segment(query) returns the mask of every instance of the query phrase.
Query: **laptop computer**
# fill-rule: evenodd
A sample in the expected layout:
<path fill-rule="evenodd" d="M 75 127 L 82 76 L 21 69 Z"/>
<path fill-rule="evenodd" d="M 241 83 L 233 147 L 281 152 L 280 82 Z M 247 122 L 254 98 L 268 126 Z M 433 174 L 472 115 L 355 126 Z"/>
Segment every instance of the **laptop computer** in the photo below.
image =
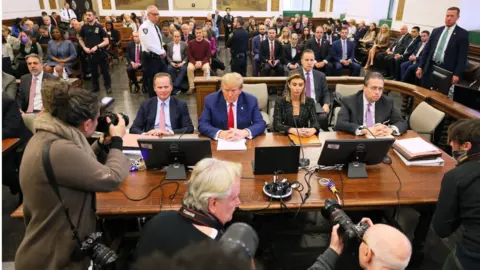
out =
<path fill-rule="evenodd" d="M 475 89 L 470 88 L 457 85 L 455 85 L 454 88 L 454 93 L 453 100 L 456 102 L 466 106 L 475 110 L 480 111 L 480 91 Z"/>
<path fill-rule="evenodd" d="M 254 161 L 252 162 L 254 174 L 273 174 L 277 172 L 284 174 L 298 173 L 299 166 L 300 150 L 300 146 L 277 146 L 275 147 L 256 147 L 255 152 Z"/>

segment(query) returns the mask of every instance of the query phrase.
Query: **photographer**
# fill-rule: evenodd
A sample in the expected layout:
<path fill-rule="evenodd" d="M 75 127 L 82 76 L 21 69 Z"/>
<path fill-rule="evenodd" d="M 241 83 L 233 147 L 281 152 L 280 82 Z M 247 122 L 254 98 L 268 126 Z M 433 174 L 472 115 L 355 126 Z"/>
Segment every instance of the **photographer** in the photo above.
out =
<path fill-rule="evenodd" d="M 121 117 L 117 126 L 110 125 L 109 130 L 111 137 L 105 140 L 110 142 L 108 155 L 101 151 L 98 142 L 89 145 L 86 138 L 91 136 L 97 128 L 100 107 L 97 95 L 86 90 L 70 88 L 67 83 L 59 81 L 45 81 L 42 88 L 42 98 L 44 102 L 44 112 L 35 119 L 36 132 L 26 147 L 20 170 L 20 183 L 24 196 L 24 205 L 23 209 L 26 231 L 16 255 L 15 266 L 17 270 L 42 269 L 88 269 L 91 259 L 85 256 L 72 258 L 72 254 L 78 249 L 78 242 L 72 238 L 72 231 L 60 200 L 50 182 L 54 177 L 58 185 L 59 193 L 81 240 L 95 231 L 96 227 L 95 202 L 95 192 L 108 192 L 116 189 L 128 174 L 129 162 L 122 152 L 122 138 L 126 130 L 124 121 Z M 49 155 L 53 178 L 47 176 L 42 155 L 50 141 L 51 143 Z"/>
<path fill-rule="evenodd" d="M 360 222 L 366 222 L 369 226 L 362 238 L 362 242 L 359 248 L 359 263 L 362 269 L 372 269 L 395 270 L 405 269 L 408 265 L 411 254 L 411 244 L 407 237 L 402 233 L 393 227 L 383 224 L 373 224 L 371 220 L 367 218 L 363 218 Z M 333 227 L 332 232 L 330 246 L 323 254 L 318 257 L 316 261 L 308 270 L 326 270 L 335 269 L 335 264 L 343 250 L 343 240 L 339 235 L 339 226 L 338 224 Z"/>
<path fill-rule="evenodd" d="M 480 146 L 480 119 L 459 120 L 448 127 L 448 139 L 453 152 L 452 156 L 457 160 L 458 166 L 446 173 L 442 181 L 440 192 L 435 212 L 433 217 L 432 226 L 437 235 L 442 238 L 450 236 L 453 233 L 461 226 L 463 233 L 458 236 L 456 246 L 444 262 L 443 269 L 480 269 L 480 201 L 479 197 L 480 193 Z"/>

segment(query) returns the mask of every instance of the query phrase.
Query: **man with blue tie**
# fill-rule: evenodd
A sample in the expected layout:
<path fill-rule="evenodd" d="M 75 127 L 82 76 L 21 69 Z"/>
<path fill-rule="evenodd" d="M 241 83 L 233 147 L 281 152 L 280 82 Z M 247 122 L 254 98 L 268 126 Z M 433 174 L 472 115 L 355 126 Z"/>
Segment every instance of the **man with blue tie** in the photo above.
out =
<path fill-rule="evenodd" d="M 343 68 L 348 68 L 352 71 L 352 76 L 359 76 L 360 74 L 361 67 L 358 63 L 354 62 L 355 57 L 354 52 L 354 42 L 347 39 L 348 32 L 348 28 L 342 28 L 341 33 L 341 39 L 334 42 L 332 46 L 332 54 L 334 71 L 334 75 L 340 76 Z"/>
<path fill-rule="evenodd" d="M 259 53 L 260 47 L 261 42 L 267 39 L 266 32 L 266 26 L 260 23 L 259 28 L 259 35 L 255 36 L 252 41 L 252 46 L 253 60 L 254 58 L 253 65 L 253 76 L 257 76 L 259 75 L 261 62 Z"/>
<path fill-rule="evenodd" d="M 242 91 L 243 84 L 243 80 L 241 75 L 237 73 L 227 73 L 222 77 L 221 90 L 210 94 L 205 98 L 203 111 L 199 119 L 199 125 L 198 129 L 200 133 L 216 140 L 221 139 L 231 141 L 238 141 L 246 138 L 251 139 L 263 133 L 266 127 L 266 124 L 261 115 L 256 97 Z"/>
<path fill-rule="evenodd" d="M 432 80 L 433 66 L 437 66 L 453 73 L 451 84 L 457 84 L 466 66 L 469 46 L 468 31 L 467 31 L 456 24 L 460 14 L 460 9 L 457 7 L 452 7 L 447 10 L 445 21 L 445 26 L 439 27 L 433 30 L 429 41 L 426 45 L 424 50 L 423 57 L 420 59 L 418 68 L 416 74 L 422 81 L 422 87 L 430 89 Z"/>
<path fill-rule="evenodd" d="M 143 101 L 140 106 L 140 108 L 130 130 L 130 133 L 135 134 L 143 134 L 155 136 L 167 136 L 176 134 L 191 133 L 195 131 L 188 111 L 188 107 L 186 102 L 171 96 L 171 93 L 173 89 L 172 80 L 169 74 L 165 73 L 157 73 L 154 77 L 153 81 L 154 85 L 154 89 L 156 96 Z"/>

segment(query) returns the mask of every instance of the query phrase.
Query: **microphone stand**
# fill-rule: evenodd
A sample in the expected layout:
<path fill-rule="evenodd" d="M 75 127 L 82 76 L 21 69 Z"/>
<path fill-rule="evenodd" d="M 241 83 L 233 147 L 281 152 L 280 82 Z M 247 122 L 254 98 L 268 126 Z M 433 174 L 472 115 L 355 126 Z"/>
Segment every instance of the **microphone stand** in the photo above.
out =
<path fill-rule="evenodd" d="M 300 146 L 302 154 L 302 158 L 299 161 L 300 168 L 305 168 L 309 166 L 310 162 L 310 160 L 305 158 L 304 152 L 303 145 L 301 141 L 301 136 L 300 138 L 298 127 L 296 122 L 295 115 L 294 117 L 292 113 L 293 122 L 294 120 L 295 127 L 297 131 L 297 136 L 299 139 Z"/>

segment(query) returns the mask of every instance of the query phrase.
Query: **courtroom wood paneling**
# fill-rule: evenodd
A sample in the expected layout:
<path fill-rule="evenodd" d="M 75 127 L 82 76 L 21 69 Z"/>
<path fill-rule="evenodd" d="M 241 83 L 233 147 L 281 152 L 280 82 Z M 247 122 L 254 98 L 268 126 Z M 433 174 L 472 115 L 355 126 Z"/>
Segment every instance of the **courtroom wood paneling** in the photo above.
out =
<path fill-rule="evenodd" d="M 320 0 L 320 10 L 318 11 L 323 12 L 327 11 L 326 10 L 326 1 L 328 0 Z"/>
<path fill-rule="evenodd" d="M 334 0 L 330 0 L 329 12 L 333 12 Z"/>
<path fill-rule="evenodd" d="M 398 0 L 398 3 L 396 15 L 396 21 L 402 21 L 403 19 L 404 10 L 405 6 L 405 1 L 407 0 Z"/>
<path fill-rule="evenodd" d="M 55 0 L 49 0 L 50 9 L 57 9 L 57 5 Z"/>
<path fill-rule="evenodd" d="M 102 8 L 105 10 L 110 10 L 112 9 L 111 2 L 110 0 L 104 0 L 100 1 L 102 2 Z"/>
<path fill-rule="evenodd" d="M 271 0 L 271 11 L 278 11 L 280 10 L 280 6 L 279 1 L 281 0 Z"/>
<path fill-rule="evenodd" d="M 39 0 L 40 9 L 43 9 L 41 10 L 45 9 L 45 7 L 44 0 Z"/>

